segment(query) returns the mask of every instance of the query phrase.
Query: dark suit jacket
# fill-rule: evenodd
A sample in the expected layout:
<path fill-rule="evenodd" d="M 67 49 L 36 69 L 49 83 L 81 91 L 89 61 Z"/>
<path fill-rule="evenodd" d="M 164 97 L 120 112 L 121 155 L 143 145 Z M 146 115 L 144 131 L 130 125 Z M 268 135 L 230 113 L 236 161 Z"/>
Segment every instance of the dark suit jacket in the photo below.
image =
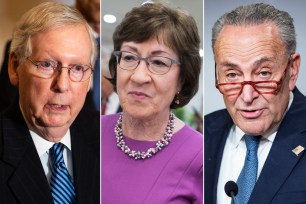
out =
<path fill-rule="evenodd" d="M 36 149 L 20 110 L 17 102 L 0 116 L 0 204 L 7 204 L 23 203 L 28 204 L 42 204 L 53 203 L 48 182 L 46 177 Z M 100 126 L 99 114 L 96 112 L 90 112 L 81 111 L 70 128 L 71 136 L 74 182 L 76 187 L 76 203 L 92 204 L 96 204 L 100 203 L 99 199 L 100 195 Z"/>
<path fill-rule="evenodd" d="M 251 204 L 281 204 L 306 203 L 306 149 L 297 156 L 291 151 L 299 145 L 306 147 L 306 98 L 295 87 L 294 94 L 294 99 L 289 110 L 281 123 L 276 136 L 261 173 L 257 181 L 248 203 Z M 204 194 L 205 198 L 205 204 L 212 204 L 216 203 L 218 178 L 223 151 L 229 131 L 233 124 L 231 117 L 226 110 L 221 110 L 205 116 L 204 130 L 205 142 L 205 150 L 204 155 L 205 169 L 204 182 L 205 190 Z"/>
<path fill-rule="evenodd" d="M 8 68 L 9 52 L 11 41 L 8 41 L 6 44 L 4 54 L 3 62 L 1 67 L 0 78 L 0 111 L 4 110 L 5 109 L 10 105 L 11 105 L 18 95 L 18 88 L 12 85 L 10 82 L 8 74 Z"/>

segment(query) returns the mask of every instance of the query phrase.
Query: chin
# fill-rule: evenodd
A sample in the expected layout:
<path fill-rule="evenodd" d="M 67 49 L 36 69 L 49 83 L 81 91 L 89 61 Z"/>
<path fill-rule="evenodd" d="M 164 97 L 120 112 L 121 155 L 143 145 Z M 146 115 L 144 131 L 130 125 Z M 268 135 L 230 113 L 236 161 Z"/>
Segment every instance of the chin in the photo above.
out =
<path fill-rule="evenodd" d="M 69 125 L 69 119 L 68 119 L 64 117 L 53 117 L 51 118 L 46 118 L 38 119 L 37 122 L 38 125 L 44 127 L 63 127 L 67 125 L 68 123 Z"/>
<path fill-rule="evenodd" d="M 251 122 L 244 122 L 243 125 L 238 125 L 240 124 L 236 125 L 241 128 L 240 129 L 246 133 L 251 135 L 258 136 L 256 135 L 261 135 L 267 131 L 266 125 L 267 124 L 262 121 L 258 122 L 253 121 Z"/>

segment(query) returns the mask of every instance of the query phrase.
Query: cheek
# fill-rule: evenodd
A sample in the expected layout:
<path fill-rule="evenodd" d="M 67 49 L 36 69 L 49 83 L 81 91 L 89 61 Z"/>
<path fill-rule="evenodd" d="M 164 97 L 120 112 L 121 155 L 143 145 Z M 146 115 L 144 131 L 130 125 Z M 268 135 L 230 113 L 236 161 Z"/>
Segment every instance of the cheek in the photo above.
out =
<path fill-rule="evenodd" d="M 232 109 L 234 108 L 235 103 L 237 100 L 237 96 L 224 96 L 223 94 L 223 98 L 226 108 L 231 110 Z"/>
<path fill-rule="evenodd" d="M 50 89 L 51 84 L 47 80 L 35 78 L 36 77 L 28 76 L 24 75 L 24 77 L 20 78 L 20 82 L 19 86 L 20 92 L 20 96 L 25 98 L 29 98 L 34 101 L 42 98 L 47 94 Z"/>
<path fill-rule="evenodd" d="M 123 89 L 127 86 L 128 80 L 129 80 L 127 76 L 123 75 L 125 74 L 119 71 L 121 70 L 117 69 L 117 71 L 116 86 L 118 95 L 123 92 Z"/>
<path fill-rule="evenodd" d="M 72 83 L 70 86 L 70 91 L 71 89 L 71 96 L 74 96 L 75 99 L 73 100 L 78 101 L 83 101 L 79 99 L 84 99 L 85 101 L 85 98 L 88 92 L 88 87 L 90 87 L 90 85 L 88 81 L 84 81 L 86 82 L 75 82 L 75 84 Z M 70 95 L 70 94 L 66 94 L 68 98 L 68 95 Z"/>

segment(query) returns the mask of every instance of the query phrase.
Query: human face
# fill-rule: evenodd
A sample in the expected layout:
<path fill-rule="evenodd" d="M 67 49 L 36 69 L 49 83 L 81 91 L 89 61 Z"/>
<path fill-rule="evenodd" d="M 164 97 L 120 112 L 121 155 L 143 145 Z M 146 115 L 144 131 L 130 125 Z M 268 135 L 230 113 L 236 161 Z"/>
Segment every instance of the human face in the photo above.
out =
<path fill-rule="evenodd" d="M 161 75 L 157 75 L 150 72 L 145 61 L 141 60 L 137 68 L 133 70 L 124 70 L 117 66 L 117 90 L 122 108 L 123 108 L 124 112 L 135 118 L 146 118 L 158 115 L 168 115 L 169 113 L 170 107 L 175 95 L 180 89 L 179 77 L 180 71 L 179 66 L 175 64 L 172 65 L 168 73 Z M 129 42 L 125 42 L 122 44 L 121 51 L 127 51 L 135 53 L 142 57 L 155 56 L 162 56 L 177 60 L 178 60 L 178 55 L 171 49 L 165 45 L 162 41 L 158 42 L 155 37 L 151 39 L 141 43 Z"/>
<path fill-rule="evenodd" d="M 83 106 L 85 98 L 90 86 L 90 79 L 85 81 L 77 82 L 70 81 L 68 70 L 64 68 L 56 75 L 49 79 L 41 78 L 36 75 L 36 66 L 32 64 L 29 60 L 24 60 L 17 64 L 13 62 L 14 55 L 11 55 L 10 64 L 10 76 L 13 83 L 19 86 L 20 102 L 21 109 L 28 125 L 40 135 L 49 140 L 56 141 L 65 134 Z M 49 60 L 58 62 L 63 68 L 73 64 L 90 64 L 90 57 L 92 49 L 89 35 L 84 25 L 75 25 L 62 27 L 50 30 L 33 35 L 30 40 L 32 50 L 32 54 L 28 57 L 34 61 Z"/>
<path fill-rule="evenodd" d="M 263 81 L 274 80 L 279 81 L 282 77 L 285 69 L 288 69 L 278 92 L 274 94 L 260 94 L 249 84 L 244 85 L 240 95 L 223 96 L 226 107 L 236 125 L 246 133 L 254 135 L 261 135 L 274 128 L 281 120 L 288 105 L 290 91 L 294 89 L 299 67 L 299 54 L 292 54 L 290 63 L 288 64 L 289 57 L 285 52 L 285 45 L 281 40 L 275 25 L 271 23 L 250 26 L 234 26 L 226 25 L 221 31 L 215 46 L 215 58 L 217 66 L 218 83 L 223 83 L 249 81 Z"/>

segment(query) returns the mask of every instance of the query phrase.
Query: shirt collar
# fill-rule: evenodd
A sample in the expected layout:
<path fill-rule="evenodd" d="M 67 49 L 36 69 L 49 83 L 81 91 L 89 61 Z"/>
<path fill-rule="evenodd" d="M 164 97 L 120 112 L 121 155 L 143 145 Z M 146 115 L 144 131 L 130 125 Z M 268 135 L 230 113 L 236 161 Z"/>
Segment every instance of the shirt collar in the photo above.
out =
<path fill-rule="evenodd" d="M 289 98 L 289 102 L 286 110 L 284 114 L 282 119 L 274 128 L 262 135 L 262 138 L 264 138 L 270 142 L 272 142 L 273 144 L 274 139 L 275 139 L 278 128 L 282 121 L 292 104 L 294 96 L 292 92 L 290 92 Z M 232 133 L 233 134 L 229 134 L 229 140 L 232 145 L 232 148 L 237 148 L 240 142 L 245 134 L 238 126 L 234 125 L 230 133 Z"/>
<path fill-rule="evenodd" d="M 48 153 L 50 148 L 53 146 L 54 142 L 51 142 L 45 139 L 34 132 L 35 131 L 30 130 L 30 133 L 36 148 L 39 156 L 40 157 L 47 152 Z M 68 148 L 71 152 L 71 142 L 70 131 L 69 128 L 67 132 L 61 140 L 60 142 L 66 146 L 66 148 Z"/>

